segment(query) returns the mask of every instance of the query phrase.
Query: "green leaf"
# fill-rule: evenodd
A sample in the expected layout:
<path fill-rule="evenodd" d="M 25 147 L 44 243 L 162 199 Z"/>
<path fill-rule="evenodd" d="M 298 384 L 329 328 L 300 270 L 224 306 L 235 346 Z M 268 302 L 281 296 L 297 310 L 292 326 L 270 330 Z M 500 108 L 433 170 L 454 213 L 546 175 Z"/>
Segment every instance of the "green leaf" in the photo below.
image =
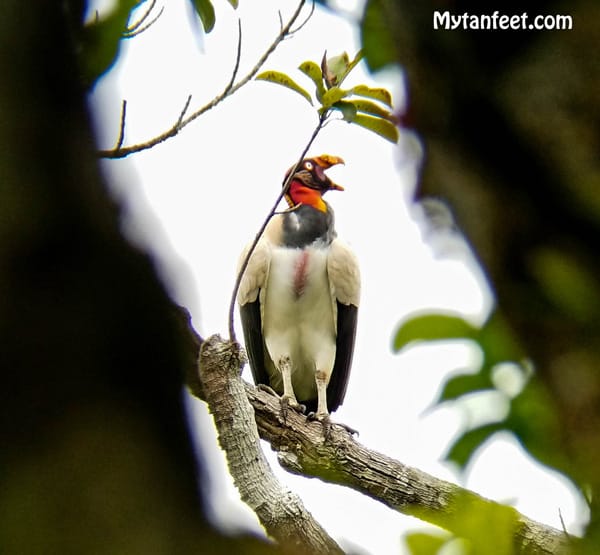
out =
<path fill-rule="evenodd" d="M 85 25 L 81 31 L 80 44 L 80 65 L 84 86 L 91 87 L 105 73 L 110 69 L 117 59 L 121 40 L 126 29 L 131 12 L 138 6 L 140 0 L 121 0 L 108 15 Z"/>
<path fill-rule="evenodd" d="M 385 17 L 382 5 L 382 0 L 368 0 L 363 12 L 363 18 L 361 24 L 361 43 L 363 46 L 365 58 L 369 69 L 374 72 L 389 64 L 396 62 L 398 51 L 404 52 L 404 50 L 398 50 L 398 43 L 402 38 L 404 30 L 400 31 L 389 19 Z"/>
<path fill-rule="evenodd" d="M 447 543 L 452 537 L 448 534 L 418 532 L 409 532 L 404 536 L 404 540 L 411 554 L 412 555 L 436 555 L 441 547 Z"/>
<path fill-rule="evenodd" d="M 458 316 L 446 314 L 424 314 L 412 318 L 404 322 L 398 330 L 394 339 L 393 348 L 398 351 L 410 343 L 417 341 L 431 341 L 467 338 L 472 339 L 476 338 L 479 330 Z"/>
<path fill-rule="evenodd" d="M 475 555 L 514 555 L 515 551 L 514 537 L 517 530 L 523 525 L 519 525 L 519 515 L 513 507 L 487 501 L 471 492 L 464 491 L 451 497 L 449 503 L 447 521 L 446 525 L 456 536 L 465 540 L 462 552 Z"/>
<path fill-rule="evenodd" d="M 559 412 L 555 407 L 555 402 L 541 381 L 534 376 L 527 384 L 521 393 L 512 400 L 510 413 L 507 420 L 507 424 L 519 440 L 536 459 L 547 465 L 553 466 L 561 471 L 573 475 L 573 464 L 568 458 L 565 452 L 557 447 L 564 444 L 564 439 L 561 431 L 562 427 L 558 417 Z"/>
<path fill-rule="evenodd" d="M 355 120 L 357 113 L 355 106 L 350 102 L 344 101 L 340 101 L 333 104 L 330 108 L 338 110 L 342 113 L 344 121 L 351 122 Z"/>
<path fill-rule="evenodd" d="M 346 76 L 350 62 L 348 54 L 344 52 L 340 55 L 329 58 L 326 58 L 326 53 L 323 58 L 322 65 L 322 73 L 329 88 L 334 87 L 339 85 L 344 77 Z"/>
<path fill-rule="evenodd" d="M 351 62 L 346 51 L 340 55 L 327 59 L 325 52 L 321 65 L 321 69 L 324 80 L 329 88 L 336 86 L 340 87 L 344 80 L 362 59 L 363 55 L 361 49 L 359 51 Z"/>
<path fill-rule="evenodd" d="M 228 0 L 228 1 L 233 8 L 236 9 L 238 8 L 239 2 L 238 0 Z"/>
<path fill-rule="evenodd" d="M 374 117 L 361 114 L 357 114 L 352 123 L 356 124 L 377 134 L 393 143 L 397 143 L 399 139 L 399 133 L 398 129 L 395 125 L 384 119 Z"/>
<path fill-rule="evenodd" d="M 322 71 L 318 64 L 312 61 L 304 61 L 299 67 L 300 70 L 312 80 L 316 87 L 316 95 L 318 100 L 321 101 L 326 92 L 326 89 L 323 83 L 323 76 Z"/>
<path fill-rule="evenodd" d="M 342 81 L 346 78 L 349 73 L 354 69 L 363 58 L 363 54 L 362 50 L 359 50 L 356 55 L 354 59 L 349 63 L 346 72 L 347 73 L 343 76 Z M 338 84 L 341 85 L 341 82 Z"/>
<path fill-rule="evenodd" d="M 564 249 L 547 247 L 536 250 L 531 258 L 530 267 L 542 292 L 546 297 L 556 308 L 567 316 L 583 324 L 590 324 L 600 316 L 600 291 L 597 284 L 597 276 L 590 272 L 576 256 Z"/>
<path fill-rule="evenodd" d="M 490 375 L 489 371 L 485 372 L 483 370 L 474 374 L 462 374 L 452 377 L 446 381 L 438 399 L 436 403 L 437 404 L 447 401 L 455 400 L 460 397 L 477 391 L 492 389 L 494 387 Z"/>
<path fill-rule="evenodd" d="M 467 431 L 463 434 L 455 441 L 446 455 L 444 459 L 454 462 L 462 469 L 464 469 L 477 449 L 494 434 L 502 430 L 506 429 L 506 422 L 494 422 L 496 423 L 487 424 Z"/>
<path fill-rule="evenodd" d="M 202 23 L 203 28 L 206 33 L 210 33 L 214 26 L 215 22 L 215 13 L 214 8 L 210 0 L 192 0 L 195 9 Z"/>
<path fill-rule="evenodd" d="M 349 92 L 334 86 L 325 92 L 321 101 L 323 108 L 328 108 L 339 101 L 348 96 Z"/>
<path fill-rule="evenodd" d="M 393 117 L 391 113 L 380 105 L 375 103 L 368 100 L 360 99 L 350 99 L 346 102 L 352 103 L 357 111 L 376 116 L 381 118 L 386 119 L 391 121 Z"/>
<path fill-rule="evenodd" d="M 366 85 L 358 85 L 354 87 L 349 91 L 353 94 L 373 99 L 383 103 L 391 108 L 392 106 L 392 98 L 390 93 L 386 89 L 378 87 L 370 87 Z"/>
<path fill-rule="evenodd" d="M 287 75 L 281 72 L 270 70 L 261 73 L 254 78 L 258 80 L 263 80 L 283 86 L 296 92 L 302 96 L 312 105 L 313 103 L 310 94 Z"/>
<path fill-rule="evenodd" d="M 484 354 L 486 362 L 490 367 L 502 362 L 523 360 L 525 356 L 515 339 L 512 331 L 499 311 L 495 311 L 489 318 L 480 330 L 477 340 Z"/>

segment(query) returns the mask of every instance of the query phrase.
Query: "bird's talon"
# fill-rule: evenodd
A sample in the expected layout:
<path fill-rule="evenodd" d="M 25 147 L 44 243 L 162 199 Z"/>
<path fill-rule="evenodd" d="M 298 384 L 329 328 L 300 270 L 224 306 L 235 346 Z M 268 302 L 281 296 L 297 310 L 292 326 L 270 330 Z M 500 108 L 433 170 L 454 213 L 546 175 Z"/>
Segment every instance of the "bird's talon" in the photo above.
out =
<path fill-rule="evenodd" d="M 310 412 L 307 416 L 307 420 L 311 422 L 317 421 L 321 424 L 323 428 L 323 432 L 324 440 L 327 441 L 329 440 L 331 433 L 332 423 L 330 418 L 328 414 L 321 414 L 314 412 Z"/>
<path fill-rule="evenodd" d="M 343 428 L 352 436 L 356 435 L 358 438 L 359 434 L 359 431 L 352 427 L 348 425 L 341 423 L 335 423 L 335 425 L 337 425 Z"/>
<path fill-rule="evenodd" d="M 311 412 L 307 414 L 307 420 L 311 422 L 316 421 L 320 422 L 323 426 L 325 439 L 329 439 L 333 426 L 338 426 L 342 428 L 347 431 L 351 435 L 359 435 L 358 431 L 350 426 L 343 423 L 333 422 L 328 414 L 320 415 L 315 412 Z"/>
<path fill-rule="evenodd" d="M 305 406 L 297 402 L 297 400 L 287 396 L 280 396 L 281 410 L 281 414 L 284 424 L 287 424 L 287 416 L 289 409 L 291 409 L 301 414 L 304 414 L 306 410 Z"/>

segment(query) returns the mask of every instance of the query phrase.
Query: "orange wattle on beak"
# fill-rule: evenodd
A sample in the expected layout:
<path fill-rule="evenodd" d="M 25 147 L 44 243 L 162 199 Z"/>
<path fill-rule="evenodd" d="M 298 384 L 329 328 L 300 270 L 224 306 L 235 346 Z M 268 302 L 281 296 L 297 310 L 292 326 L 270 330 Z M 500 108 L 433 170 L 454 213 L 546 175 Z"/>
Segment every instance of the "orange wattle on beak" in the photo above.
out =
<path fill-rule="evenodd" d="M 340 157 L 330 155 L 324 154 L 312 159 L 324 169 L 328 169 L 334 165 L 345 164 L 344 160 Z"/>

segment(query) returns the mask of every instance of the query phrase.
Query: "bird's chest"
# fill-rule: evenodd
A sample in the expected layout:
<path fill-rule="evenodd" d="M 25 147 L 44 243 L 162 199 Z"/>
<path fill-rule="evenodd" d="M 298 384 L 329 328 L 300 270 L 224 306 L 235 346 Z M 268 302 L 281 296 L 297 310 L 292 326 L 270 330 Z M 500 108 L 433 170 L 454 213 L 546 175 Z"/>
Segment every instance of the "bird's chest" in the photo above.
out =
<path fill-rule="evenodd" d="M 282 393 L 282 378 L 277 366 L 282 357 L 289 357 L 292 365 L 292 381 L 294 390 L 299 399 L 306 400 L 316 398 L 315 368 L 331 368 L 335 354 L 335 317 L 327 270 L 328 248 L 317 248 L 312 246 L 307 248 L 276 248 L 272 254 L 267 285 L 261 292 L 263 296 L 261 304 L 263 332 L 270 362 L 267 366 L 271 386 Z"/>
<path fill-rule="evenodd" d="M 331 303 L 327 270 L 327 259 L 328 249 L 311 246 L 304 248 L 276 248 L 272 255 L 267 288 L 268 296 L 267 300 L 282 305 L 288 305 L 295 311 L 322 302 Z"/>

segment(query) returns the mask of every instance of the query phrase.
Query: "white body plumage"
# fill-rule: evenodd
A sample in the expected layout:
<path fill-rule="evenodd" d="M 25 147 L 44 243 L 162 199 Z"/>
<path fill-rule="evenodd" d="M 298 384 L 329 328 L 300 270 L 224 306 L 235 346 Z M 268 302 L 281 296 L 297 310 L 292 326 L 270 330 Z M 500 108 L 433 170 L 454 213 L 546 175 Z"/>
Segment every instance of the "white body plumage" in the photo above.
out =
<path fill-rule="evenodd" d="M 319 368 L 324 374 L 323 378 L 328 382 L 336 355 L 336 337 L 335 332 L 336 308 L 332 300 L 327 270 L 328 247 L 311 246 L 303 249 L 293 249 L 278 247 L 272 248 L 269 276 L 261 298 L 264 338 L 271 358 L 276 364 L 285 357 L 290 358 L 292 386 L 298 399 L 314 398 L 317 394 L 315 373 Z M 272 365 L 268 370 L 271 387 L 283 394 L 282 374 Z"/>

